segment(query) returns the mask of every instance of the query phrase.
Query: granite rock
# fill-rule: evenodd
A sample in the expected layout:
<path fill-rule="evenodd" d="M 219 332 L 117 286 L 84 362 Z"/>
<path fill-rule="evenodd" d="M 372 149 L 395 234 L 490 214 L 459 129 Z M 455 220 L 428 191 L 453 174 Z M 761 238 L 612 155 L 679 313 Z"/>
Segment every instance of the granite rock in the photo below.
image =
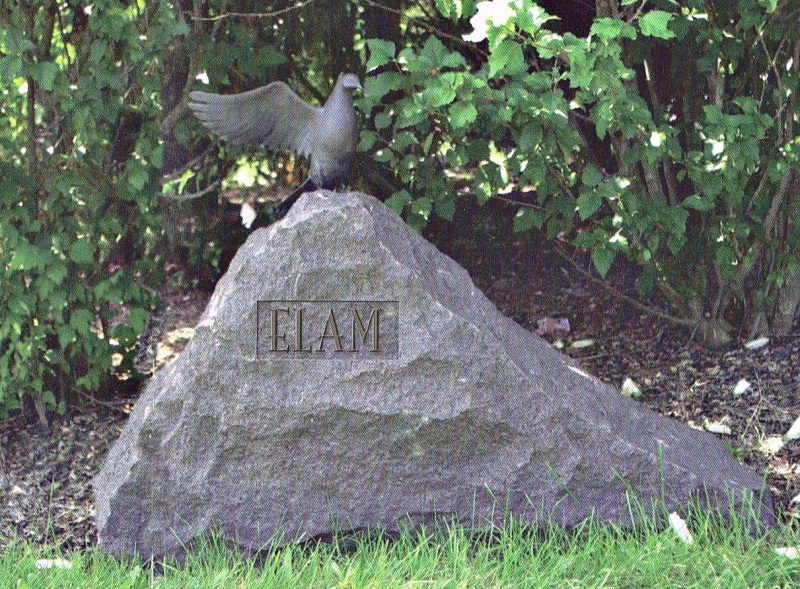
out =
<path fill-rule="evenodd" d="M 647 505 L 660 498 L 667 510 L 682 510 L 693 496 L 726 513 L 753 501 L 762 523 L 774 523 L 772 500 L 759 475 L 737 464 L 719 439 L 651 411 L 579 369 L 573 361 L 502 314 L 475 286 L 465 270 L 416 233 L 384 205 L 371 196 L 320 191 L 304 195 L 281 222 L 252 233 L 220 280 L 186 350 L 148 383 L 95 482 L 96 514 L 100 546 L 111 555 L 171 556 L 213 529 L 245 550 L 257 550 L 270 542 L 287 543 L 343 530 L 377 527 L 393 531 L 409 522 L 428 522 L 443 516 L 481 528 L 511 515 L 535 525 L 550 519 L 569 527 L 593 514 L 601 521 L 630 525 L 627 491 Z M 359 353 L 351 353 L 352 318 L 346 315 L 348 303 L 296 303 L 292 301 L 380 301 L 381 352 L 368 350 L 367 303 L 361 303 L 364 321 L 359 327 Z M 311 352 L 279 352 L 296 342 L 297 306 L 308 305 L 305 330 Z M 338 313 L 342 352 L 334 337 L 322 338 L 329 307 Z"/>

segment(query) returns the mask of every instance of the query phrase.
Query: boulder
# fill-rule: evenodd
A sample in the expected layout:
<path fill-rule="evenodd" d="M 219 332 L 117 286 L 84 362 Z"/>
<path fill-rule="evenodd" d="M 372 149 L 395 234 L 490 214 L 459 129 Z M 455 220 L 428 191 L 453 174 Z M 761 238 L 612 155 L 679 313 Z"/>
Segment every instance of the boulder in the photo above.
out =
<path fill-rule="evenodd" d="M 582 371 L 573 361 L 499 312 L 475 286 L 464 269 L 425 240 L 382 203 L 365 194 L 319 191 L 304 195 L 282 221 L 251 234 L 220 281 L 185 351 L 150 380 L 95 481 L 96 515 L 100 546 L 113 556 L 180 556 L 183 547 L 214 530 L 247 551 L 346 530 L 379 527 L 389 531 L 444 516 L 479 528 L 498 523 L 509 515 L 536 526 L 549 519 L 569 527 L 591 516 L 622 525 L 630 525 L 629 493 L 648 506 L 658 502 L 668 510 L 682 510 L 693 497 L 726 514 L 752 503 L 763 523 L 774 522 L 773 502 L 760 477 L 735 462 L 719 439 L 653 412 Z"/>

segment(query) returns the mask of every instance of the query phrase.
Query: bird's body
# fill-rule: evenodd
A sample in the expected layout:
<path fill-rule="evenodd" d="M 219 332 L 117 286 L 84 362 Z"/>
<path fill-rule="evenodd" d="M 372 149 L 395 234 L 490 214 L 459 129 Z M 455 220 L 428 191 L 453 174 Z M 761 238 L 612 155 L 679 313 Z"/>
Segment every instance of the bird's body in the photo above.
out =
<path fill-rule="evenodd" d="M 288 149 L 309 158 L 310 171 L 308 180 L 276 207 L 277 217 L 283 216 L 302 193 L 317 188 L 333 189 L 347 182 L 354 157 L 357 140 L 357 119 L 352 100 L 352 92 L 361 86 L 355 74 L 342 74 L 323 107 L 313 107 L 302 100 L 284 82 L 275 82 L 241 94 L 225 95 L 191 92 L 189 106 L 195 115 L 205 126 L 225 140 L 238 145 L 260 145 L 275 149 Z"/>

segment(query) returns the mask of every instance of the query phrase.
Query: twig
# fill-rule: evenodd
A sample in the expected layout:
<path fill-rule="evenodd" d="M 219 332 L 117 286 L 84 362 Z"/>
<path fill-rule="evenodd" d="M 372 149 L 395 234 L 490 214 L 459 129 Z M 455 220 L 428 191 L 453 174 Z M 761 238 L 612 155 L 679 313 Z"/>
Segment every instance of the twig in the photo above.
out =
<path fill-rule="evenodd" d="M 441 30 L 437 27 L 417 18 L 408 17 L 408 21 L 418 25 L 430 32 L 469 48 L 479 54 L 486 60 L 490 56 L 475 44 L 466 42 L 461 38 Z M 379 9 L 402 16 L 406 16 L 403 11 L 382 4 L 373 0 L 363 0 L 366 4 Z"/>
<path fill-rule="evenodd" d="M 217 179 L 206 187 L 199 191 L 191 193 L 175 194 L 163 194 L 164 197 L 172 200 L 182 202 L 199 198 L 206 195 L 221 184 L 221 180 Z"/>
<path fill-rule="evenodd" d="M 305 0 L 292 6 L 270 12 L 260 13 L 238 12 L 228 12 L 218 15 L 210 17 L 200 17 L 188 12 L 192 21 L 201 21 L 212 22 L 222 20 L 228 18 L 263 18 L 267 19 L 276 17 L 294 11 L 301 9 L 315 1 L 316 0 Z"/>
<path fill-rule="evenodd" d="M 67 46 L 68 43 L 65 28 L 61 11 L 61 7 L 59 3 L 56 8 L 56 12 L 57 18 L 59 25 L 59 29 L 62 43 L 64 47 L 64 54 L 66 59 L 68 71 L 72 69 L 72 64 L 71 60 Z"/>
<path fill-rule="evenodd" d="M 163 135 L 167 135 L 172 132 L 179 119 L 188 111 L 188 95 L 191 87 L 198 73 L 200 58 L 200 50 L 191 51 L 186 81 L 183 88 L 180 99 L 172 111 L 167 114 L 162 120 L 160 127 Z M 199 20 L 199 3 L 195 2 L 194 7 L 194 15 Z M 217 21 L 212 32 L 212 37 L 215 36 L 219 23 Z M 178 10 L 178 16 L 185 22 L 182 11 Z M 194 33 L 198 34 L 199 21 L 197 21 Z"/>
<path fill-rule="evenodd" d="M 73 392 L 97 405 L 103 406 L 116 411 L 126 414 L 130 412 L 124 410 L 123 406 L 130 404 L 128 401 L 122 401 L 115 403 L 98 399 L 91 394 L 83 391 L 75 387 L 70 387 Z"/>
<path fill-rule="evenodd" d="M 206 156 L 210 149 L 211 143 L 209 146 L 196 156 L 179 168 L 163 176 L 160 181 L 162 186 L 178 179 L 188 170 L 201 161 Z"/>
<path fill-rule="evenodd" d="M 556 249 L 562 257 L 568 261 L 581 275 L 630 303 L 638 309 L 642 311 L 673 323 L 679 325 L 690 327 L 696 326 L 697 322 L 691 319 L 682 318 L 673 316 L 651 306 L 642 303 L 636 299 L 620 291 L 605 281 L 592 276 L 591 273 L 582 268 L 569 256 L 560 247 L 556 245 Z"/>

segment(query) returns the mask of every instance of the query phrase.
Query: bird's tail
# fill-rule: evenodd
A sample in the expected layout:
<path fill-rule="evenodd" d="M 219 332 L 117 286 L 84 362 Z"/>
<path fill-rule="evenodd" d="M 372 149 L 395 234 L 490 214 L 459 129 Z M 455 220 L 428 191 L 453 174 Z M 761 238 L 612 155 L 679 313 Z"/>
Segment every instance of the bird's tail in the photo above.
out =
<path fill-rule="evenodd" d="M 303 193 L 317 189 L 317 186 L 313 183 L 311 179 L 308 179 L 297 188 L 288 196 L 273 207 L 274 216 L 276 220 L 283 218 L 288 212 L 293 205 Z"/>

